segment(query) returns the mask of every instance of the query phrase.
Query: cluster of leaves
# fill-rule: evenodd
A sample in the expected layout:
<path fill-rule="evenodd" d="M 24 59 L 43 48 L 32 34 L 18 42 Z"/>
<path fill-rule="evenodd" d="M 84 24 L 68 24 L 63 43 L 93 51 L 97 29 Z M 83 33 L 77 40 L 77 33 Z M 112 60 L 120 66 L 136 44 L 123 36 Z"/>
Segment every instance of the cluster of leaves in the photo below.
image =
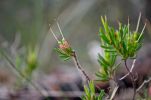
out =
<path fill-rule="evenodd" d="M 99 80 L 104 81 L 106 81 L 114 77 L 115 69 L 121 64 L 115 64 L 117 56 L 121 56 L 123 60 L 125 60 L 129 58 L 134 58 L 136 54 L 136 53 L 140 48 L 142 44 L 141 42 L 142 38 L 142 36 L 143 30 L 141 34 L 138 34 L 137 29 L 134 32 L 130 31 L 129 26 L 130 26 L 128 22 L 128 25 L 123 25 L 120 23 L 119 22 L 119 27 L 116 31 L 114 27 L 110 27 L 108 24 L 106 16 L 105 18 L 101 17 L 101 19 L 103 27 L 100 27 L 100 31 L 99 34 L 101 42 L 101 46 L 104 50 L 104 55 L 98 55 L 98 61 L 101 67 L 101 71 L 97 72 L 96 75 L 97 76 L 99 77 Z M 138 24 L 137 27 L 138 29 Z"/>
<path fill-rule="evenodd" d="M 136 52 L 139 50 L 142 44 L 141 42 L 142 38 L 142 33 L 140 34 L 138 34 L 137 30 L 135 31 L 130 31 L 130 30 L 129 26 L 130 28 L 129 22 L 128 25 L 121 25 L 123 24 L 119 23 L 119 29 L 117 30 L 115 30 L 115 28 L 109 26 L 107 20 L 106 16 L 105 18 L 101 17 L 102 25 L 103 23 L 103 29 L 101 26 L 99 34 L 101 39 L 101 41 L 105 42 L 101 46 L 106 52 L 108 52 L 122 56 L 122 58 L 125 60 L 126 59 L 135 57 Z"/>
<path fill-rule="evenodd" d="M 116 58 L 118 56 L 114 55 L 109 55 L 111 54 L 107 52 L 103 53 L 105 54 L 104 57 L 99 54 L 98 57 L 98 61 L 101 67 L 101 70 L 100 71 L 96 73 L 96 75 L 99 79 L 97 80 L 106 81 L 107 81 L 114 77 L 114 73 L 116 68 L 121 64 L 119 63 L 120 64 L 115 64 Z"/>
<path fill-rule="evenodd" d="M 105 97 L 105 93 L 102 89 L 98 95 L 96 95 L 95 87 L 93 81 L 90 81 L 88 87 L 86 86 L 84 86 L 85 95 L 82 97 L 82 100 L 103 100 L 104 95 Z"/>
<path fill-rule="evenodd" d="M 57 51 L 59 55 L 59 57 L 63 59 L 65 61 L 69 60 L 74 54 L 74 52 L 72 48 L 70 46 L 66 40 L 62 39 L 62 40 L 58 42 L 59 46 L 59 48 L 55 48 L 55 51 Z"/>

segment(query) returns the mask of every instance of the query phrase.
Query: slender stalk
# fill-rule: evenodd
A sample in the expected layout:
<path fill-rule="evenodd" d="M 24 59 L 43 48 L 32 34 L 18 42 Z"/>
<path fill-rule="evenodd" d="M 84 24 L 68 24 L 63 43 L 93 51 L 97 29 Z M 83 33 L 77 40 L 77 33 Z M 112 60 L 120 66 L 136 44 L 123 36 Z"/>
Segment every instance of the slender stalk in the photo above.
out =
<path fill-rule="evenodd" d="M 59 41 L 52 29 L 50 25 L 48 26 L 50 26 L 49 31 L 50 32 L 52 33 L 57 42 L 59 42 Z"/>
<path fill-rule="evenodd" d="M 77 56 L 74 50 L 73 55 L 73 59 L 75 64 L 77 68 L 83 75 L 88 83 L 90 82 L 90 78 L 89 77 L 86 73 L 82 68 L 77 58 Z"/>
<path fill-rule="evenodd" d="M 44 96 L 47 96 L 40 90 L 42 89 L 38 89 L 40 88 L 36 86 L 32 81 L 32 80 L 29 79 L 24 76 L 16 67 L 16 66 L 10 59 L 2 50 L 1 53 L 3 57 L 4 57 L 11 66 L 17 73 L 18 75 L 30 83 L 34 89 L 35 88 L 41 95 L 42 96 L 46 97 Z"/>
<path fill-rule="evenodd" d="M 137 41 L 139 41 L 142 36 L 146 26 L 146 23 L 145 23 L 143 28 Z"/>
<path fill-rule="evenodd" d="M 127 70 L 130 75 L 131 80 L 132 82 L 134 94 L 133 95 L 133 99 L 131 100 L 135 100 L 136 92 L 136 88 L 135 83 L 136 85 L 135 80 L 135 78 L 133 74 L 130 70 L 127 65 L 127 60 L 125 60 L 124 63 Z"/>
<path fill-rule="evenodd" d="M 89 77 L 86 72 L 82 69 L 82 67 L 79 62 L 76 54 L 74 50 L 73 52 L 73 56 L 72 54 L 73 58 L 73 62 L 74 60 L 75 65 L 80 72 L 84 77 L 86 79 L 86 83 L 89 84 L 90 80 L 91 81 Z M 99 91 L 100 88 L 100 86 L 99 88 L 96 84 L 95 86 Z M 83 77 L 82 76 L 82 78 L 83 78 Z"/>
<path fill-rule="evenodd" d="M 132 66 L 130 70 L 130 72 L 129 72 L 121 78 L 118 80 L 123 80 L 124 79 L 131 74 L 129 73 L 132 72 L 135 66 L 136 59 L 134 59 L 133 62 Z"/>
<path fill-rule="evenodd" d="M 140 11 L 139 16 L 136 29 L 135 32 L 138 32 L 138 30 L 140 23 L 141 16 L 141 12 Z"/>
<path fill-rule="evenodd" d="M 65 39 L 63 35 L 62 31 L 58 22 L 57 21 L 57 25 L 59 29 L 60 33 L 62 37 L 62 39 L 66 40 Z"/>
<path fill-rule="evenodd" d="M 136 92 L 139 92 L 140 90 L 143 86 L 151 81 L 151 77 L 150 76 L 148 80 L 144 80 L 144 82 L 138 87 L 140 88 L 137 88 Z"/>
<path fill-rule="evenodd" d="M 120 86 L 116 86 L 113 91 L 109 100 L 113 100 L 119 87 Z"/>

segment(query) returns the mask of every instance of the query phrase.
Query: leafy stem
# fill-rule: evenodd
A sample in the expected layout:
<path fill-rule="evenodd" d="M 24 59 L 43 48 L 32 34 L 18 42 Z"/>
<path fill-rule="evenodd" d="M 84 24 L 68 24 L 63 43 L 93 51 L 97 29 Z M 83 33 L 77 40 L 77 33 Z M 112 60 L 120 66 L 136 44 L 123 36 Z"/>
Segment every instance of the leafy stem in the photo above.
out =
<path fill-rule="evenodd" d="M 60 40 L 57 38 L 51 27 L 50 26 L 50 30 L 54 37 L 58 43 L 59 47 L 54 49 L 59 53 L 59 56 L 65 61 L 71 59 L 69 58 L 73 58 L 74 62 L 77 67 L 77 68 L 82 74 L 85 78 L 88 83 L 90 82 L 90 79 L 86 73 L 82 68 L 78 60 L 77 56 L 75 52 L 71 47 L 70 45 L 64 37 L 59 24 L 57 21 L 57 26 L 59 30 L 62 37 L 62 39 Z"/>

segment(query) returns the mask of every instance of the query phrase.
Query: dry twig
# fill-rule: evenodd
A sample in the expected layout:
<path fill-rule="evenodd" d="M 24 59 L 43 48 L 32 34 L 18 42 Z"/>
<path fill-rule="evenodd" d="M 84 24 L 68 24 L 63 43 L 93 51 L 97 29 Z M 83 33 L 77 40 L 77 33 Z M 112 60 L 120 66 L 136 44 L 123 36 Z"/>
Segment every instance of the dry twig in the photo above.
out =
<path fill-rule="evenodd" d="M 133 70 L 135 65 L 136 59 L 134 59 L 133 62 L 132 66 L 129 72 L 121 78 L 118 80 L 122 80 L 126 78 L 126 77 L 130 75 L 130 72 L 131 74 Z"/>
<path fill-rule="evenodd" d="M 150 76 L 148 80 L 144 80 L 144 82 L 138 87 L 140 88 L 137 88 L 136 92 L 138 92 L 143 86 L 151 81 L 151 77 Z"/>
<path fill-rule="evenodd" d="M 74 62 L 77 67 L 77 68 L 82 74 L 85 78 L 87 82 L 90 82 L 90 78 L 89 77 L 86 73 L 82 68 L 77 58 L 77 56 L 74 50 L 73 54 L 73 58 Z"/>

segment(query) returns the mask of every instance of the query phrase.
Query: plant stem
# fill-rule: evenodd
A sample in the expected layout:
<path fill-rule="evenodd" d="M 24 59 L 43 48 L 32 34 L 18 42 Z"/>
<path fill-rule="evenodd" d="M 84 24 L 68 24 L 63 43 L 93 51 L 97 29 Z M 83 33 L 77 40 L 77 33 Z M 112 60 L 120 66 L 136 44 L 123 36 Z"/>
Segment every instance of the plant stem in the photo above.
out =
<path fill-rule="evenodd" d="M 150 76 L 148 80 L 144 80 L 144 82 L 137 88 L 136 92 L 139 92 L 143 86 L 151 81 L 151 77 Z"/>
<path fill-rule="evenodd" d="M 116 86 L 113 91 L 109 100 L 113 100 L 119 87 L 120 86 Z"/>
<path fill-rule="evenodd" d="M 133 62 L 132 66 L 130 70 L 130 72 L 129 72 L 121 78 L 118 80 L 123 80 L 124 79 L 131 74 L 129 73 L 132 72 L 135 66 L 136 59 L 134 59 Z"/>
<path fill-rule="evenodd" d="M 89 77 L 86 73 L 82 68 L 77 58 L 77 56 L 74 50 L 73 53 L 73 59 L 77 68 L 82 74 L 85 78 L 88 83 L 90 82 L 90 78 Z"/>
<path fill-rule="evenodd" d="M 135 100 L 136 92 L 135 79 L 134 75 L 133 74 L 130 70 L 127 65 L 127 60 L 124 60 L 124 63 L 127 70 L 130 75 L 131 80 L 132 82 L 134 94 L 133 95 L 133 99 L 131 100 Z"/>

